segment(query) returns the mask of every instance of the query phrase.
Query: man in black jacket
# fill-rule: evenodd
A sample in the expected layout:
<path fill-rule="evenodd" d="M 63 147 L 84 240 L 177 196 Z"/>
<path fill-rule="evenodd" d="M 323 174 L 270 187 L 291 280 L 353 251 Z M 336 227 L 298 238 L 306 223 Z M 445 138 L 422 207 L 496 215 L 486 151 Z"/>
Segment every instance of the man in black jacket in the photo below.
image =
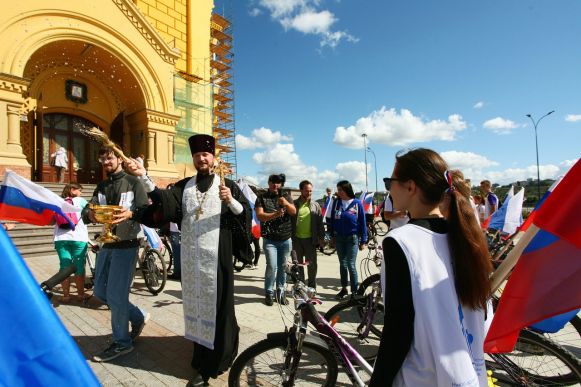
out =
<path fill-rule="evenodd" d="M 148 201 L 146 192 L 137 178 L 128 174 L 123 171 L 123 161 L 113 151 L 111 147 L 102 147 L 99 152 L 99 159 L 108 178 L 97 185 L 90 203 L 102 205 L 119 205 L 124 209 L 114 215 L 113 228 L 113 234 L 118 237 L 120 241 L 104 244 L 96 259 L 94 294 L 111 308 L 111 321 L 113 337 L 113 343 L 106 349 L 93 357 L 93 361 L 104 362 L 133 351 L 133 341 L 141 332 L 149 315 L 129 302 L 129 293 L 136 264 L 139 241 L 137 237 L 140 230 L 140 224 L 134 219 L 140 217 L 140 213 L 147 207 Z M 94 211 L 87 205 L 82 212 L 83 222 L 96 222 Z M 129 322 L 132 328 L 129 333 Z"/>

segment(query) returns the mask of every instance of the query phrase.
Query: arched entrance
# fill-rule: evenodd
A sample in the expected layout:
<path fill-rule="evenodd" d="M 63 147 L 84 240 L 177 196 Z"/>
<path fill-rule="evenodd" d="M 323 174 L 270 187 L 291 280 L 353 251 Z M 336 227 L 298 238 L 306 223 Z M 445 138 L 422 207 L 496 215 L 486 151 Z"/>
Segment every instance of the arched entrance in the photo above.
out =
<path fill-rule="evenodd" d="M 41 181 L 50 182 L 58 182 L 56 168 L 49 165 L 50 156 L 61 147 L 67 151 L 68 167 L 64 177 L 64 182 L 95 183 L 99 182 L 102 176 L 101 167 L 98 161 L 98 144 L 81 134 L 81 129 L 90 128 L 97 125 L 85 119 L 74 115 L 59 113 L 43 114 L 42 137 L 41 146 L 39 150 L 40 154 L 38 160 L 42 163 L 39 167 L 41 174 Z"/>

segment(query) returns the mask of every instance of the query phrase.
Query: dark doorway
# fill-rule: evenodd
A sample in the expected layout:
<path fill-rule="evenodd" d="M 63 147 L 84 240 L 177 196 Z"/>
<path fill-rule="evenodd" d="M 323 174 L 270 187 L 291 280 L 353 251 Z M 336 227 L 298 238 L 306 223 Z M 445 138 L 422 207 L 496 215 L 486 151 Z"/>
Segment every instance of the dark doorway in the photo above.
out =
<path fill-rule="evenodd" d="M 83 118 L 72 115 L 57 113 L 51 114 L 44 114 L 42 118 L 42 141 L 40 163 L 41 181 L 48 182 L 57 182 L 56 168 L 49 165 L 50 155 L 61 147 L 66 148 L 68 159 L 68 168 L 65 174 L 64 182 L 95 183 L 101 180 L 101 166 L 98 161 L 98 154 L 99 144 L 90 140 L 85 136 L 81 134 L 81 129 L 96 126 L 95 124 Z"/>

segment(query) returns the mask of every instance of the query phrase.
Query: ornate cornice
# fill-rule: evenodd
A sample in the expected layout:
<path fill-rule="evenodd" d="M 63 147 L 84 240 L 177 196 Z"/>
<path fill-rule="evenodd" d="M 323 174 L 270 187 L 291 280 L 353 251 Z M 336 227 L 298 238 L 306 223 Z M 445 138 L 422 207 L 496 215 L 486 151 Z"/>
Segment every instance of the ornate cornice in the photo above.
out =
<path fill-rule="evenodd" d="M 146 109 L 147 118 L 149 122 L 153 122 L 174 127 L 178 124 L 180 117 L 175 115 L 157 111 Z"/>
<path fill-rule="evenodd" d="M 0 73 L 0 90 L 5 90 L 11 92 L 18 93 L 24 95 L 27 93 L 30 83 L 30 79 L 18 77 L 13 75 L 4 73 Z"/>
<path fill-rule="evenodd" d="M 179 49 L 170 47 L 153 27 L 145 18 L 131 0 L 112 0 L 123 13 L 142 35 L 167 63 L 174 65 L 180 56 Z"/>

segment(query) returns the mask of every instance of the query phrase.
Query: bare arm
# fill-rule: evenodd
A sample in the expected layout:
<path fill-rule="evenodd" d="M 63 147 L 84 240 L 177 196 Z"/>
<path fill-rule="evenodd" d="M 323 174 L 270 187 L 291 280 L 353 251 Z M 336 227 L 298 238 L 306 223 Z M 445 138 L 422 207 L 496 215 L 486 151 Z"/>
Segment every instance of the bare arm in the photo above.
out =
<path fill-rule="evenodd" d="M 270 213 L 266 213 L 262 207 L 256 206 L 255 209 L 257 217 L 261 222 L 265 222 L 282 216 L 284 215 L 284 210 L 280 209 L 275 212 Z"/>

